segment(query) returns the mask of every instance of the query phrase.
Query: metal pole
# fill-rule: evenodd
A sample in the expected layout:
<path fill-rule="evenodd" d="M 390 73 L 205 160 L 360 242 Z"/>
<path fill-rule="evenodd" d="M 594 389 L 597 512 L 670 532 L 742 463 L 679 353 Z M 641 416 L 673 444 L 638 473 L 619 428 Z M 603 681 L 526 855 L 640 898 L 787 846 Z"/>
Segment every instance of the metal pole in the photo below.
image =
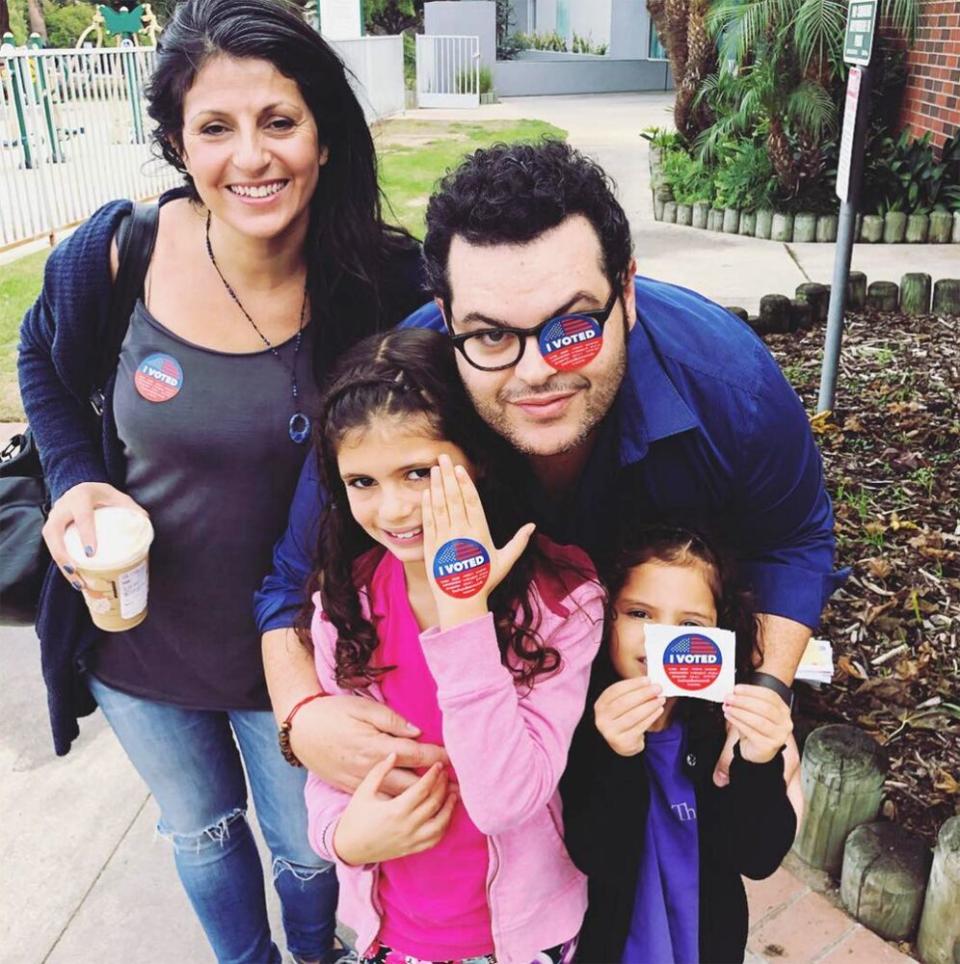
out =
<path fill-rule="evenodd" d="M 10 55 L 7 61 L 10 71 L 11 85 L 23 156 L 25 169 L 32 169 L 34 165 L 26 120 L 25 105 L 26 99 L 23 78 L 23 67 L 26 61 L 20 56 Z"/>
<path fill-rule="evenodd" d="M 847 297 L 848 282 L 855 234 L 856 215 L 859 205 L 863 166 L 864 144 L 866 136 L 871 88 L 871 73 L 869 67 L 861 67 L 860 90 L 851 153 L 850 180 L 846 199 L 840 206 L 834 268 L 830 294 L 824 352 L 817 409 L 818 413 L 834 409 L 838 365 L 844 325 L 843 313 Z"/>
<path fill-rule="evenodd" d="M 132 114 L 134 144 L 145 144 L 139 95 L 139 79 L 136 58 L 132 48 L 133 43 L 125 38 L 122 46 L 126 49 L 122 55 L 123 59 L 122 68 L 126 78 L 128 97 Z"/>
<path fill-rule="evenodd" d="M 50 151 L 50 159 L 52 163 L 61 163 L 64 159 L 53 114 L 51 96 L 47 80 L 47 59 L 42 57 L 36 57 L 33 62 L 36 73 L 36 96 L 42 106 Z M 43 50 L 43 39 L 37 34 L 31 34 L 27 45 L 33 50 Z"/>

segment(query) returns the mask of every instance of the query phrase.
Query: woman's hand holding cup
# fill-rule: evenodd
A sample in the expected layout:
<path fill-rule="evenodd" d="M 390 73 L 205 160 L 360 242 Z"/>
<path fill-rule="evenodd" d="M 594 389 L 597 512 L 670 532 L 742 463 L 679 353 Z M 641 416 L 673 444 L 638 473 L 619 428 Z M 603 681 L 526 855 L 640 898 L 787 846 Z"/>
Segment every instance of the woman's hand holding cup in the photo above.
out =
<path fill-rule="evenodd" d="M 53 505 L 42 530 L 42 535 L 53 560 L 57 565 L 66 579 L 78 590 L 84 588 L 84 583 L 74 564 L 65 544 L 64 535 L 71 524 L 76 525 L 85 553 L 89 557 L 96 553 L 97 545 L 94 512 L 98 507 L 113 506 L 125 508 L 147 515 L 144 509 L 126 494 L 107 483 L 87 482 L 77 484 L 65 492 Z"/>

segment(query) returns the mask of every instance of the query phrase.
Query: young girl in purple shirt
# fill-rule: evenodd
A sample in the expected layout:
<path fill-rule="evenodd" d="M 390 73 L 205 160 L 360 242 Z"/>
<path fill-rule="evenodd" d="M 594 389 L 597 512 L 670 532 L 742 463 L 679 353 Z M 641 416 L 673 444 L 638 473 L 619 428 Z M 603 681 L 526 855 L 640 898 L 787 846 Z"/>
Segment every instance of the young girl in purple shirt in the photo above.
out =
<path fill-rule="evenodd" d="M 747 679 L 759 654 L 756 624 L 747 596 L 737 589 L 729 566 L 702 536 L 687 529 L 659 526 L 644 529 L 619 556 L 607 579 L 611 599 L 606 646 L 595 663 L 586 713 L 576 734 L 562 788 L 567 842 L 572 857 L 589 878 L 589 903 L 577 953 L 577 961 L 672 964 L 743 961 L 747 931 L 747 907 L 741 874 L 758 880 L 773 874 L 793 842 L 798 815 L 790 799 L 800 800 L 798 788 L 785 784 L 783 748 L 792 739 L 790 710 L 776 691 L 738 682 L 721 706 L 701 700 L 664 696 L 647 675 L 644 629 L 645 623 L 735 629 L 737 680 Z M 725 738 L 725 721 L 740 732 L 727 787 L 715 787 L 711 776 Z"/>
<path fill-rule="evenodd" d="M 310 841 L 320 855 L 336 862 L 340 891 L 339 917 L 355 931 L 360 960 L 377 964 L 446 961 L 512 964 L 570 961 L 586 903 L 586 882 L 564 849 L 557 787 L 586 694 L 590 669 L 602 635 L 603 593 L 583 552 L 531 536 L 515 453 L 476 414 L 459 380 L 450 340 L 436 332 L 394 331 L 360 344 L 345 357 L 322 402 L 316 443 L 328 496 L 313 586 L 316 609 L 300 638 L 313 647 L 318 681 L 323 693 L 351 693 L 384 702 L 418 727 L 423 740 L 444 746 L 449 761 L 413 775 L 398 796 L 388 797 L 382 786 L 395 761 L 392 755 L 374 767 L 352 796 L 310 775 L 306 791 Z"/>

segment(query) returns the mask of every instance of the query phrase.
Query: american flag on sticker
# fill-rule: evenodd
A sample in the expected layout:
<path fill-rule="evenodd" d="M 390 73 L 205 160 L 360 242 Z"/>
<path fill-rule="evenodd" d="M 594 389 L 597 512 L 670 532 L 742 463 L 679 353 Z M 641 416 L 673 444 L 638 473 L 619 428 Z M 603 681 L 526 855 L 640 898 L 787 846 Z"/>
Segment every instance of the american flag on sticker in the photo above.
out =
<path fill-rule="evenodd" d="M 581 315 L 570 315 L 556 319 L 542 330 L 539 340 L 540 351 L 545 361 L 557 370 L 573 370 L 584 366 L 598 354 L 602 347 L 602 329 L 596 321 L 589 317 Z"/>
<path fill-rule="evenodd" d="M 164 353 L 155 353 L 146 357 L 139 365 L 134 377 L 135 388 L 140 396 L 148 401 L 157 403 L 169 401 L 179 393 L 183 385 L 183 370 L 176 358 Z"/>

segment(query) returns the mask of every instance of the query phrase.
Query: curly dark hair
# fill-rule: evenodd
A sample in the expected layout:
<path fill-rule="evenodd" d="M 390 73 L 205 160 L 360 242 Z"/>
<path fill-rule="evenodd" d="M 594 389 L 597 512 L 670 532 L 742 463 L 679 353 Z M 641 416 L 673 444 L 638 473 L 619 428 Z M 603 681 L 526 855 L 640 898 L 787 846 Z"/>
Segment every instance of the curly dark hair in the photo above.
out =
<path fill-rule="evenodd" d="M 747 679 L 762 656 L 762 644 L 759 634 L 759 625 L 752 596 L 740 579 L 734 559 L 721 548 L 713 536 L 701 530 L 666 522 L 637 526 L 625 539 L 623 545 L 603 575 L 609 595 L 608 627 L 614 620 L 613 604 L 624 586 L 631 570 L 650 561 L 673 565 L 688 565 L 696 561 L 704 567 L 718 615 L 717 627 L 736 632 L 736 674 L 738 681 Z"/>
<path fill-rule="evenodd" d="M 308 584 L 308 600 L 295 623 L 299 639 L 308 649 L 312 647 L 310 625 L 314 609 L 308 601 L 316 591 L 320 592 L 324 613 L 337 630 L 336 677 L 340 686 L 362 688 L 392 667 L 374 666 L 371 661 L 378 642 L 376 627 L 364 616 L 359 593 L 365 591 L 382 552 L 369 552 L 378 546 L 352 518 L 345 487 L 338 470 L 337 452 L 347 432 L 366 427 L 377 417 L 400 418 L 460 447 L 478 470 L 477 484 L 494 542 L 500 546 L 530 519 L 524 495 L 529 488 L 524 460 L 477 415 L 459 378 L 450 340 L 437 332 L 411 329 L 393 331 L 361 341 L 341 359 L 325 392 L 314 432 L 321 479 L 328 496 L 321 519 L 316 566 Z M 561 666 L 560 653 L 544 644 L 537 632 L 542 615 L 530 600 L 529 587 L 534 580 L 570 585 L 533 539 L 511 571 L 489 597 L 503 662 L 518 683 L 531 684 L 537 676 L 554 672 Z"/>
<path fill-rule="evenodd" d="M 499 144 L 474 152 L 443 179 L 427 205 L 424 249 L 427 273 L 432 290 L 449 305 L 451 298 L 447 269 L 451 240 L 458 235 L 474 245 L 526 244 L 573 215 L 585 216 L 597 233 L 603 252 L 603 272 L 613 286 L 625 277 L 633 251 L 627 217 L 615 197 L 611 178 L 594 162 L 564 142 L 546 139 L 536 144 Z"/>
<path fill-rule="evenodd" d="M 316 122 L 320 141 L 330 152 L 311 202 L 311 217 L 306 243 L 309 294 L 315 331 L 314 369 L 319 380 L 333 359 L 365 335 L 384 329 L 399 319 L 382 317 L 384 308 L 382 293 L 385 262 L 400 251 L 414 252 L 417 242 L 404 231 L 383 221 L 374 146 L 362 108 L 349 83 L 349 73 L 335 52 L 303 18 L 302 11 L 287 0 L 186 0 L 178 5 L 159 40 L 154 69 L 146 88 L 149 115 L 156 124 L 152 134 L 154 150 L 183 175 L 188 196 L 197 203 L 199 196 L 182 158 L 184 98 L 201 70 L 210 59 L 219 55 L 268 61 L 283 75 L 295 81 Z"/>

